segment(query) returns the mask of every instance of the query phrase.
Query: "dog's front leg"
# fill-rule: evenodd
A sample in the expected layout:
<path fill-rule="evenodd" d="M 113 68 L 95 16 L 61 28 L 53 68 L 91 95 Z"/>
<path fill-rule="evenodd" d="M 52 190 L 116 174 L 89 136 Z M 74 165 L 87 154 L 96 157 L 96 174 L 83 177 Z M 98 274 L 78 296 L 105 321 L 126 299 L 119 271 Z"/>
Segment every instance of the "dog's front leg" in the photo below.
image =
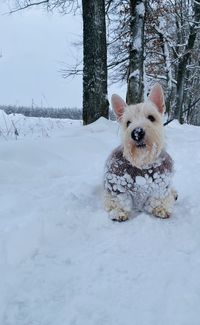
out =
<path fill-rule="evenodd" d="M 105 208 L 106 210 L 109 214 L 110 218 L 114 221 L 118 221 L 120 222 L 128 220 L 131 213 L 132 207 L 132 200 L 130 195 L 126 194 L 124 194 L 114 195 L 106 191 L 104 197 Z"/>
<path fill-rule="evenodd" d="M 172 189 L 164 198 L 150 198 L 147 205 L 147 211 L 156 217 L 163 218 L 169 218 L 171 215 L 173 206 L 175 201 L 177 200 L 178 196 L 176 191 Z"/>

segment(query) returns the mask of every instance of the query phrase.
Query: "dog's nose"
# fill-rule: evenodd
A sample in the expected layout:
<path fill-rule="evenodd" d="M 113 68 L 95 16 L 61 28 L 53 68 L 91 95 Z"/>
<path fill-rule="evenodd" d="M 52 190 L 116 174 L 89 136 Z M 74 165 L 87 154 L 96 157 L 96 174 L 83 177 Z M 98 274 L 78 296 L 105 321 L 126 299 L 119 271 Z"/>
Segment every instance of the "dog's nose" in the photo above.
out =
<path fill-rule="evenodd" d="M 145 132 L 142 128 L 138 127 L 134 129 L 131 134 L 132 139 L 138 142 L 142 140 L 144 138 L 145 134 Z"/>

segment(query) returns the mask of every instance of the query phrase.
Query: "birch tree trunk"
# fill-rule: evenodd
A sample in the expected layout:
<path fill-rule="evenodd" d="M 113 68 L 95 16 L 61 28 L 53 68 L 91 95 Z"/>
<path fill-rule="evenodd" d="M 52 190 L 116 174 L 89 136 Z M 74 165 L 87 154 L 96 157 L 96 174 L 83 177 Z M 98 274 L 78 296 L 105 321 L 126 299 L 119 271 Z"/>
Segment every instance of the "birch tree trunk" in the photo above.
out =
<path fill-rule="evenodd" d="M 173 80 L 172 73 L 172 67 L 170 54 L 169 47 L 170 47 L 169 44 L 168 40 L 165 34 L 165 30 L 162 29 L 162 26 L 159 26 L 158 29 L 155 25 L 155 29 L 159 36 L 162 51 L 163 55 L 164 67 L 165 67 L 166 83 L 165 100 L 166 112 L 169 116 L 171 114 L 170 110 L 172 98 L 172 90 L 173 92 L 172 83 L 172 78 Z"/>
<path fill-rule="evenodd" d="M 107 98 L 107 54 L 106 35 L 105 12 L 105 0 L 82 0 L 83 20 L 83 121 L 85 125 L 93 122 L 101 116 L 108 118 L 108 112 L 109 104 Z"/>
<path fill-rule="evenodd" d="M 144 32 L 145 12 L 146 0 L 130 0 L 131 18 L 130 28 L 131 32 L 131 40 L 129 52 L 129 62 L 128 83 L 126 99 L 127 104 L 134 104 L 143 101 L 143 94 L 144 86 L 143 82 L 144 68 Z"/>

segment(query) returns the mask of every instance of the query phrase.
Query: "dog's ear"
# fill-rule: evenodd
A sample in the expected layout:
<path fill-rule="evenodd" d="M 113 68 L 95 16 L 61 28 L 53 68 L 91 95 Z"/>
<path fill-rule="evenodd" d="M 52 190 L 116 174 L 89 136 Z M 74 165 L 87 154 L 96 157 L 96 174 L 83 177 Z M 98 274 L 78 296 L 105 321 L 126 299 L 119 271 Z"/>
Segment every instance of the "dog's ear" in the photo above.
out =
<path fill-rule="evenodd" d="M 150 92 L 148 98 L 150 100 L 157 106 L 159 112 L 162 114 L 165 112 L 165 103 L 163 90 L 160 84 L 159 83 L 155 83 Z"/>
<path fill-rule="evenodd" d="M 127 106 L 124 100 L 119 96 L 115 94 L 113 94 L 111 98 L 111 101 L 112 107 L 118 119 L 120 119 L 122 116 L 124 112 L 126 106 Z"/>

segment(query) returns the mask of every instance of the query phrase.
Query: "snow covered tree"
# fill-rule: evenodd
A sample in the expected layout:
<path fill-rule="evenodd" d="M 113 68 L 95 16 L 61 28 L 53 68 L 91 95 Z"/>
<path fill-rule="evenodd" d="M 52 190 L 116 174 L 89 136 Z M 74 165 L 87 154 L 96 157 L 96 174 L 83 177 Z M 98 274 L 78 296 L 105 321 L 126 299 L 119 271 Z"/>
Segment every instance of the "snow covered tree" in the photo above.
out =
<path fill-rule="evenodd" d="M 109 32 L 110 32 L 109 49 L 110 57 L 109 68 L 111 68 L 111 77 L 114 81 L 125 80 L 127 81 L 127 91 L 126 100 L 128 104 L 140 102 L 143 100 L 144 88 L 143 80 L 144 78 L 144 32 L 145 14 L 146 0 L 117 0 L 107 1 L 109 18 L 108 20 Z"/>
<path fill-rule="evenodd" d="M 146 81 L 150 84 L 159 81 L 163 86 L 165 90 L 166 106 L 166 110 L 169 115 L 170 112 L 171 103 L 173 84 L 173 80 L 171 58 L 171 40 L 168 31 L 169 30 L 168 26 L 171 26 L 171 7 L 162 3 L 161 1 L 148 2 L 148 7 L 146 13 L 145 36 L 145 69 Z"/>
<path fill-rule="evenodd" d="M 110 72 L 109 77 L 113 83 L 123 81 L 127 81 L 128 72 L 129 66 L 129 56 L 130 34 L 130 5 L 129 0 L 106 0 L 107 23 L 108 37 L 108 68 Z"/>
<path fill-rule="evenodd" d="M 132 104 L 140 102 L 143 100 L 144 90 L 144 83 L 143 85 L 144 77 L 144 33 L 145 15 L 145 11 L 146 1 L 140 0 L 130 0 L 130 17 L 131 15 L 130 24 L 130 33 L 129 56 L 129 64 L 127 84 L 127 90 L 126 101 L 128 104 Z"/>
<path fill-rule="evenodd" d="M 184 37 L 184 32 L 181 33 L 181 38 L 184 40 L 182 53 L 178 58 L 177 74 L 176 79 L 177 83 L 176 96 L 176 102 L 174 114 L 175 118 L 179 119 L 180 122 L 183 122 L 183 109 L 184 93 L 184 89 L 185 81 L 187 70 L 187 66 L 188 64 L 194 49 L 195 42 L 200 25 L 200 0 L 196 0 L 191 4 L 191 8 L 189 5 L 190 12 L 186 11 L 186 14 L 188 14 L 190 20 L 188 23 L 188 32 L 186 37 Z M 185 21 L 179 21 L 181 25 L 180 28 L 182 28 Z M 181 8 L 183 13 L 186 7 Z"/>
<path fill-rule="evenodd" d="M 199 67 L 198 59 L 194 66 L 194 59 L 197 55 L 195 40 L 198 40 L 199 14 L 200 6 L 199 1 L 186 1 L 180 0 L 163 2 L 159 0 L 149 2 L 147 13 L 148 13 L 145 36 L 146 45 L 145 46 L 146 55 L 145 66 L 146 74 L 149 81 L 160 81 L 165 89 L 166 97 L 166 106 L 169 116 L 177 118 L 181 123 L 188 120 L 188 114 L 190 105 L 194 108 L 193 103 L 189 103 L 187 94 L 190 93 L 194 86 L 194 82 L 191 82 L 192 74 L 195 75 L 196 68 Z M 189 84 L 187 80 L 191 80 Z M 194 102 L 197 100 L 193 98 Z"/>

